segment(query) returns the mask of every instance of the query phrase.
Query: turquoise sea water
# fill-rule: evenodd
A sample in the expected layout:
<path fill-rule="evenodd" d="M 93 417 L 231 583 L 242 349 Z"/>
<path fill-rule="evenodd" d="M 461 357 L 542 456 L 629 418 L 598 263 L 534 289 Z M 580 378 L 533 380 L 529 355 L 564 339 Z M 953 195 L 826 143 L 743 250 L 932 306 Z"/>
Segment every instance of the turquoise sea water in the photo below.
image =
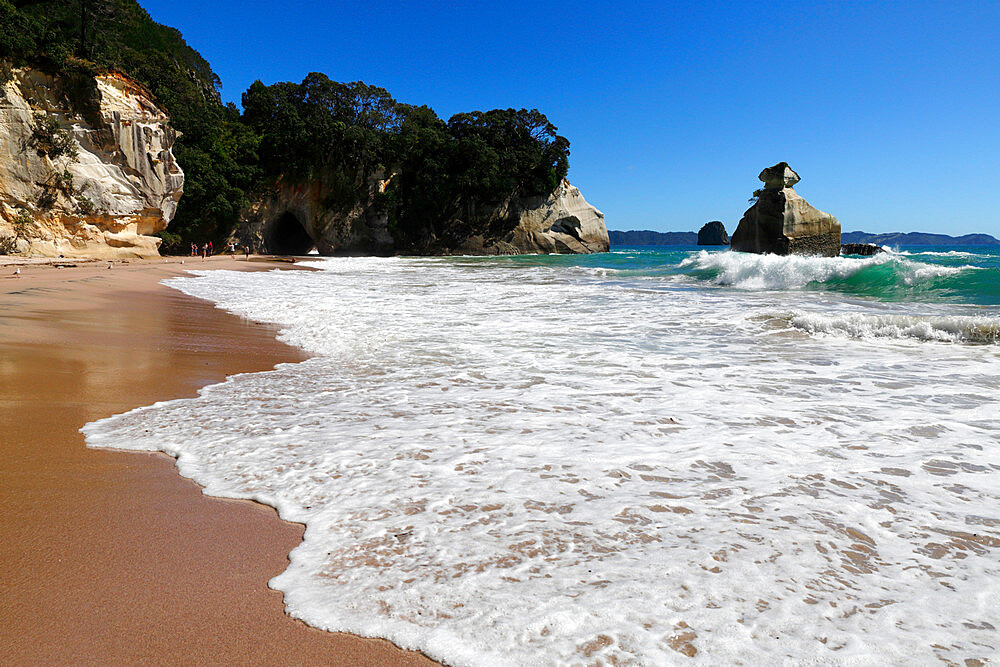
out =
<path fill-rule="evenodd" d="M 508 262 L 525 265 L 584 266 L 617 270 L 621 279 L 676 276 L 689 279 L 692 286 L 712 286 L 754 289 L 823 291 L 884 301 L 1000 305 L 1000 246 L 905 246 L 889 249 L 887 253 L 870 258 L 850 257 L 824 259 L 804 258 L 796 264 L 793 258 L 780 258 L 728 252 L 728 248 L 688 246 L 614 246 L 611 253 L 584 256 L 562 255 L 511 257 Z M 698 259 L 708 254 L 722 256 L 731 261 Z"/>

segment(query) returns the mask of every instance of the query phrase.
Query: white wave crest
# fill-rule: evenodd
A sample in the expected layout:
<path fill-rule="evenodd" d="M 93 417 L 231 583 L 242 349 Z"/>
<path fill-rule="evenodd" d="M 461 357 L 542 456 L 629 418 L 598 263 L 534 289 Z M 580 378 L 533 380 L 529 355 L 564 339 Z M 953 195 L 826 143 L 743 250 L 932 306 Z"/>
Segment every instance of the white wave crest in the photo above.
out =
<path fill-rule="evenodd" d="M 886 264 L 896 264 L 900 274 L 899 278 L 905 285 L 913 285 L 929 279 L 954 274 L 964 270 L 979 268 L 974 266 L 951 267 L 934 265 L 911 261 L 887 253 L 866 258 L 762 255 L 738 252 L 710 253 L 702 251 L 681 261 L 681 267 L 716 271 L 715 284 L 751 290 L 800 288 L 812 283 L 821 283 L 852 276 L 868 267 Z"/>
<path fill-rule="evenodd" d="M 961 343 L 994 344 L 1000 343 L 1000 318 L 968 316 L 922 316 L 851 313 L 840 314 L 800 313 L 788 317 L 788 322 L 793 327 L 814 334 L 821 334 L 862 339 L 882 339 L 886 338 Z"/>
<path fill-rule="evenodd" d="M 973 257 L 977 254 L 969 252 L 952 250 L 950 251 L 922 251 L 910 253 L 905 253 L 909 255 L 921 255 L 947 257 Z"/>

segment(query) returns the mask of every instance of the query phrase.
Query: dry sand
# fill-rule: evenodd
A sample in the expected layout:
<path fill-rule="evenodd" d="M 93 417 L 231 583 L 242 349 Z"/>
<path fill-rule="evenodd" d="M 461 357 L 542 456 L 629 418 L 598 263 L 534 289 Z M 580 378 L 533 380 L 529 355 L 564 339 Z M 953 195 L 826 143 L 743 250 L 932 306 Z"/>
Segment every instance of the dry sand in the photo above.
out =
<path fill-rule="evenodd" d="M 287 664 L 434 665 L 421 654 L 401 650 L 388 642 L 319 631 L 285 615 L 280 593 L 267 588 L 266 582 L 287 567 L 287 553 L 301 540 L 302 526 L 281 521 L 272 508 L 245 501 L 220 500 L 204 496 L 196 484 L 177 475 L 173 460 L 165 455 L 87 449 L 78 428 L 90 421 L 160 400 L 194 395 L 197 389 L 234 373 L 261 370 L 303 357 L 300 352 L 275 341 L 272 330 L 245 321 L 156 283 L 187 268 L 269 269 L 279 265 L 217 257 L 205 262 L 199 259 L 118 263 L 109 271 L 105 262 L 66 268 L 24 263 L 19 277 L 12 279 L 13 265 L 0 266 L 0 625 L 0 664 Z"/>

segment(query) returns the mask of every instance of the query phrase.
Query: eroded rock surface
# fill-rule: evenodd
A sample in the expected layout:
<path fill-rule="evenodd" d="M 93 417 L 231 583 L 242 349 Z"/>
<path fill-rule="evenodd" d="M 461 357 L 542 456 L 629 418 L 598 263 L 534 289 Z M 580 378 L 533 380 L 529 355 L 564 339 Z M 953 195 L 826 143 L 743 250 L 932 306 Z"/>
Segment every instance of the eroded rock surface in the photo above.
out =
<path fill-rule="evenodd" d="M 345 197 L 341 191 L 344 185 L 332 177 L 318 176 L 305 182 L 280 179 L 244 213 L 244 223 L 238 231 L 239 242 L 261 252 L 284 255 L 303 255 L 315 248 L 321 255 L 388 255 L 393 253 L 393 239 L 388 230 L 388 216 L 375 205 L 376 194 L 384 191 L 390 179 L 379 173 L 355 185 L 354 197 Z M 333 201 L 348 201 L 348 205 L 333 205 Z"/>
<path fill-rule="evenodd" d="M 184 176 L 171 151 L 176 135 L 169 118 L 144 89 L 119 75 L 103 75 L 94 79 L 79 77 L 54 77 L 33 69 L 16 69 L 0 91 L 0 244 L 8 252 L 33 256 L 117 258 L 157 256 L 160 239 L 151 235 L 164 229 L 174 215 L 182 193 Z M 52 140 L 65 146 L 66 151 L 51 148 Z"/>
<path fill-rule="evenodd" d="M 885 252 L 881 246 L 875 244 L 865 243 L 849 243 L 841 245 L 841 255 L 848 255 L 871 256 Z"/>
<path fill-rule="evenodd" d="M 760 172 L 759 179 L 765 183 L 764 189 L 758 192 L 757 201 L 745 213 L 731 239 L 732 250 L 764 254 L 769 253 L 782 255 L 795 254 L 834 256 L 840 255 L 840 223 L 835 217 L 813 207 L 795 192 L 792 186 L 800 181 L 800 177 L 784 161 Z"/>
<path fill-rule="evenodd" d="M 610 247 L 609 236 L 605 225 L 604 214 L 588 203 L 579 190 L 564 179 L 554 192 L 547 197 L 521 199 L 514 202 L 514 212 L 518 220 L 512 231 L 503 236 L 500 241 L 511 245 L 521 253 L 577 253 L 582 254 L 608 251 Z"/>

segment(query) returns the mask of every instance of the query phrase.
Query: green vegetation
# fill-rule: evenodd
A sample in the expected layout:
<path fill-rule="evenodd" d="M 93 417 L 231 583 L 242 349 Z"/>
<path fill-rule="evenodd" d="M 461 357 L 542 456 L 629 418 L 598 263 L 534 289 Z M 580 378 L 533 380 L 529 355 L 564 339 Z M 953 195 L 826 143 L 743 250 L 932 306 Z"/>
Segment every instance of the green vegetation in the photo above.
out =
<path fill-rule="evenodd" d="M 87 197 L 79 194 L 76 199 L 77 205 L 77 214 L 85 216 L 92 216 L 98 213 L 98 207 L 92 200 Z"/>
<path fill-rule="evenodd" d="M 55 173 L 51 179 L 51 185 L 71 196 L 76 193 L 72 175 L 68 170 L 64 170 L 60 173 Z"/>
<path fill-rule="evenodd" d="M 12 222 L 16 237 L 20 238 L 25 237 L 28 227 L 34 223 L 30 213 L 24 209 L 20 209 Z"/>
<path fill-rule="evenodd" d="M 71 136 L 60 124 L 56 117 L 39 112 L 35 117 L 35 125 L 32 135 L 32 144 L 40 154 L 46 155 L 53 160 L 64 156 L 73 159 L 77 157 L 77 151 L 76 146 Z"/>
<path fill-rule="evenodd" d="M 24 209 L 19 209 L 16 215 L 11 221 L 14 233 L 13 236 L 4 236 L 0 237 L 0 255 L 10 255 L 16 253 L 17 240 L 28 237 L 27 229 L 33 224 L 33 219 L 30 213 Z"/>
<path fill-rule="evenodd" d="M 440 238 L 457 231 L 446 227 L 459 217 L 471 222 L 478 208 L 485 208 L 511 197 L 541 196 L 552 191 L 568 171 L 569 141 L 555 133 L 556 129 L 539 110 L 498 110 L 458 114 L 445 123 L 429 107 L 398 104 L 384 89 L 362 83 L 335 83 L 322 74 L 311 73 L 300 84 L 280 83 L 268 86 L 256 81 L 243 95 L 243 121 L 259 139 L 259 165 L 265 177 L 282 177 L 302 180 L 320 178 L 333 186 L 334 200 L 327 204 L 333 209 L 353 205 L 366 190 L 369 177 L 395 174 L 378 202 L 389 215 L 397 240 L 404 246 L 429 232 Z"/>
<path fill-rule="evenodd" d="M 36 198 L 35 203 L 39 210 L 46 211 L 52 208 L 55 204 L 57 200 L 58 194 L 53 188 L 47 186 L 43 186 L 42 190 Z"/>
<path fill-rule="evenodd" d="M 5 65 L 30 65 L 68 77 L 73 104 L 82 110 L 93 109 L 96 99 L 93 74 L 118 70 L 146 87 L 171 116 L 174 127 L 181 132 L 173 151 L 185 175 L 185 192 L 169 232 L 161 233 L 166 250 L 181 248 L 191 241 L 222 240 L 234 230 L 251 194 L 262 190 L 280 178 L 298 182 L 320 178 L 331 193 L 331 208 L 350 207 L 367 194 L 369 178 L 393 175 L 385 192 L 379 193 L 377 203 L 389 216 L 391 230 L 403 246 L 432 232 L 438 238 L 459 237 L 480 213 L 510 198 L 550 193 L 568 171 L 569 143 L 539 110 L 511 109 L 459 114 L 444 122 L 429 107 L 400 104 L 386 90 L 359 82 L 338 84 L 321 74 L 310 74 L 300 83 L 254 84 L 243 94 L 243 114 L 233 105 L 222 105 L 218 92 L 220 81 L 203 58 L 186 44 L 178 30 L 157 24 L 134 0 L 0 0 L 0 75 L 9 77 Z M 35 146 L 51 157 L 69 154 L 56 120 L 40 119 Z M 79 209 L 90 208 L 81 199 Z"/>

